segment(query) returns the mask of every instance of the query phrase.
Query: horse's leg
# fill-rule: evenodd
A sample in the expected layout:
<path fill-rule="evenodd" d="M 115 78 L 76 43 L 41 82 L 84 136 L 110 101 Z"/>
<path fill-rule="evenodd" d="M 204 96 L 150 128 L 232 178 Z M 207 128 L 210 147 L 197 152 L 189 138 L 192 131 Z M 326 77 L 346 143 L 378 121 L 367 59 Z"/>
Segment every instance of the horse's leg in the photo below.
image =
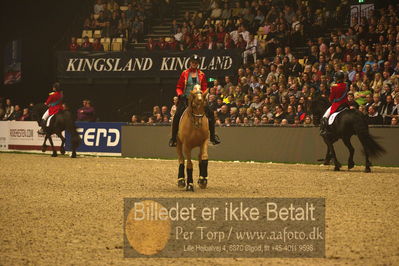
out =
<path fill-rule="evenodd" d="M 348 148 L 349 152 L 348 165 L 348 169 L 352 169 L 353 168 L 355 164 L 353 160 L 354 152 L 355 151 L 354 148 L 351 143 L 350 138 L 351 137 L 345 137 L 342 139 L 346 147 Z"/>
<path fill-rule="evenodd" d="M 177 141 L 177 149 L 179 166 L 178 175 L 178 187 L 180 188 L 184 188 L 186 185 L 185 181 L 184 168 L 184 158 L 182 148 L 182 143 L 179 141 Z"/>
<path fill-rule="evenodd" d="M 187 160 L 187 169 L 186 167 L 187 175 L 187 181 L 186 190 L 189 191 L 194 191 L 193 180 L 193 165 L 191 159 L 191 149 L 184 145 L 183 152 L 184 150 L 184 154 Z"/>
<path fill-rule="evenodd" d="M 324 165 L 330 165 L 331 158 L 331 154 L 329 146 L 327 144 L 327 151 L 324 162 Z"/>
<path fill-rule="evenodd" d="M 47 149 L 47 145 L 46 144 L 47 138 L 48 140 L 47 133 L 44 138 L 44 141 L 42 145 L 42 152 L 45 152 Z"/>
<path fill-rule="evenodd" d="M 369 154 L 368 150 L 365 145 L 365 142 L 360 136 L 359 139 L 361 141 L 363 148 L 365 156 L 365 172 L 367 173 L 371 172 L 371 162 L 369 160 Z"/>
<path fill-rule="evenodd" d="M 65 153 L 65 146 L 64 148 L 65 143 L 65 139 L 61 132 L 59 133 L 57 133 L 57 135 L 61 140 L 60 152 L 63 156 Z"/>
<path fill-rule="evenodd" d="M 328 147 L 328 148 L 330 151 L 331 158 L 333 159 L 335 167 L 334 166 L 334 171 L 339 171 L 341 166 L 341 165 L 336 156 L 335 150 L 333 144 L 330 140 L 328 140 L 325 138 L 323 138 Z"/>
<path fill-rule="evenodd" d="M 51 145 L 52 150 L 53 152 L 51 156 L 53 157 L 57 157 L 57 151 L 56 151 L 54 146 L 53 141 L 50 134 L 47 134 L 47 136 Z"/>
<path fill-rule="evenodd" d="M 200 147 L 200 152 L 198 157 L 199 161 L 199 170 L 200 170 L 198 183 L 200 187 L 201 188 L 205 189 L 207 185 L 208 167 L 208 142 L 206 139 Z"/>

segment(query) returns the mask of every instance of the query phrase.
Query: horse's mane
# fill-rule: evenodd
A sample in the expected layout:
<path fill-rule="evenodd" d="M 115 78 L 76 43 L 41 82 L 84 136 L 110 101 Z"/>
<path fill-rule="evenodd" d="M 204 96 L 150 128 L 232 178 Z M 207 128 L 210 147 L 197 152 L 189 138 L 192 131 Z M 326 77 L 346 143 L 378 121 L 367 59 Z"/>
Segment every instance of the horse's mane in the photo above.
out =
<path fill-rule="evenodd" d="M 41 103 L 37 104 L 35 104 L 32 109 L 31 115 L 32 119 L 36 121 L 40 121 L 41 118 L 46 111 L 47 110 L 47 106 L 45 104 Z"/>
<path fill-rule="evenodd" d="M 315 113 L 315 112 L 320 113 L 325 111 L 330 105 L 330 103 L 327 97 L 323 97 L 322 95 L 316 95 L 314 96 L 313 96 L 311 104 L 312 112 Z"/>

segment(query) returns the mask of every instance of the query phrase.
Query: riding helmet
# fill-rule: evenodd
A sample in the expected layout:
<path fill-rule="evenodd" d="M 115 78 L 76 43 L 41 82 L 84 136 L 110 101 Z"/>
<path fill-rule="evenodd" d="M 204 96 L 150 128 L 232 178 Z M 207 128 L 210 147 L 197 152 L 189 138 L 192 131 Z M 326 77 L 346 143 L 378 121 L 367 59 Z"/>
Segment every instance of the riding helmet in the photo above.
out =
<path fill-rule="evenodd" d="M 190 58 L 190 62 L 195 62 L 199 63 L 200 62 L 200 58 L 197 54 L 193 54 Z"/>
<path fill-rule="evenodd" d="M 56 91 L 60 91 L 61 90 L 60 85 L 60 83 L 59 82 L 55 82 L 53 85 L 53 89 L 54 87 Z"/>
<path fill-rule="evenodd" d="M 335 81 L 338 82 L 343 82 L 345 77 L 343 72 L 342 71 L 338 71 L 337 73 L 336 71 L 334 78 L 335 76 Z"/>

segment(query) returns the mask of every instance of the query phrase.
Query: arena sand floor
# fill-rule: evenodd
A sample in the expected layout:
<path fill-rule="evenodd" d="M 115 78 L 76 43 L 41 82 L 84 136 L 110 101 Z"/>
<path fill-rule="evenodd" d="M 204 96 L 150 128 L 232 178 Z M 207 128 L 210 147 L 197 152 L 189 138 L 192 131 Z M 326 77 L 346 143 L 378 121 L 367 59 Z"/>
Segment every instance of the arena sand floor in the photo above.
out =
<path fill-rule="evenodd" d="M 0 153 L 0 265 L 62 265 L 66 264 L 87 265 L 226 265 L 399 265 L 399 213 L 398 204 L 399 182 L 399 168 L 372 167 L 373 173 L 364 174 L 361 165 L 349 171 L 334 172 L 330 166 L 263 163 L 209 162 L 209 187 L 205 190 L 197 189 L 194 193 L 178 190 L 176 184 L 177 161 L 168 160 L 152 160 L 121 158 L 87 157 L 72 159 L 65 156 L 54 158 L 42 155 Z M 247 259 L 243 258 L 229 259 L 127 259 L 123 257 L 123 197 L 185 197 L 326 197 L 326 257 L 315 259 L 291 259 L 279 258 Z M 195 176 L 198 170 L 194 168 Z"/>

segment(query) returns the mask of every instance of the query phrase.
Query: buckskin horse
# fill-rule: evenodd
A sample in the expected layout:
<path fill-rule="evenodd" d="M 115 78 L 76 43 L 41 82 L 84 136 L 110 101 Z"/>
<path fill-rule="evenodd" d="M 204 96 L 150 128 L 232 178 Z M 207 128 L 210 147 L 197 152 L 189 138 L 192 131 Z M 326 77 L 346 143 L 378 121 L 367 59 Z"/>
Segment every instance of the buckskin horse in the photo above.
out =
<path fill-rule="evenodd" d="M 44 141 L 42 147 L 42 152 L 45 152 L 47 148 L 46 141 L 49 140 L 52 150 L 52 157 L 57 157 L 57 151 L 55 150 L 51 135 L 56 134 L 61 140 L 60 154 L 65 155 L 65 138 L 62 134 L 63 131 L 68 131 L 71 135 L 72 152 L 71 157 L 76 159 L 76 150 L 79 145 L 80 138 L 76 130 L 75 122 L 72 115 L 70 111 L 64 110 L 54 115 L 51 119 L 49 126 L 45 130 L 45 134 Z M 47 109 L 47 106 L 43 104 L 38 104 L 33 107 L 32 114 L 32 118 L 40 124 L 41 119 L 44 113 Z"/>
<path fill-rule="evenodd" d="M 365 158 L 365 172 L 371 172 L 371 163 L 369 160 L 370 156 L 376 158 L 380 156 L 385 152 L 384 148 L 380 146 L 372 135 L 370 135 L 368 125 L 364 115 L 358 110 L 347 109 L 340 112 L 336 117 L 331 127 L 332 135 L 330 138 L 322 137 L 327 146 L 327 152 L 324 161 L 324 165 L 329 165 L 332 158 L 334 165 L 334 170 L 339 172 L 341 165 L 336 156 L 333 144 L 340 139 L 341 139 L 349 151 L 348 165 L 348 169 L 353 168 L 355 164 L 353 158 L 355 150 L 350 140 L 353 135 L 357 135 L 362 145 Z M 317 96 L 311 100 L 311 109 L 313 114 L 314 124 L 318 125 L 321 117 L 330 105 L 327 97 Z"/>
<path fill-rule="evenodd" d="M 206 91 L 202 94 L 200 85 L 195 85 L 188 98 L 188 106 L 182 115 L 180 120 L 177 138 L 177 149 L 179 165 L 178 178 L 178 187 L 182 188 L 186 187 L 186 191 L 194 191 L 193 178 L 193 164 L 191 160 L 191 152 L 193 148 L 198 147 L 200 148 L 198 159 L 199 161 L 199 177 L 198 181 L 199 187 L 203 189 L 207 187 L 208 153 L 209 130 L 208 119 L 205 114 L 206 96 L 209 93 Z M 186 183 L 184 170 L 185 157 L 187 160 L 187 181 Z"/>

